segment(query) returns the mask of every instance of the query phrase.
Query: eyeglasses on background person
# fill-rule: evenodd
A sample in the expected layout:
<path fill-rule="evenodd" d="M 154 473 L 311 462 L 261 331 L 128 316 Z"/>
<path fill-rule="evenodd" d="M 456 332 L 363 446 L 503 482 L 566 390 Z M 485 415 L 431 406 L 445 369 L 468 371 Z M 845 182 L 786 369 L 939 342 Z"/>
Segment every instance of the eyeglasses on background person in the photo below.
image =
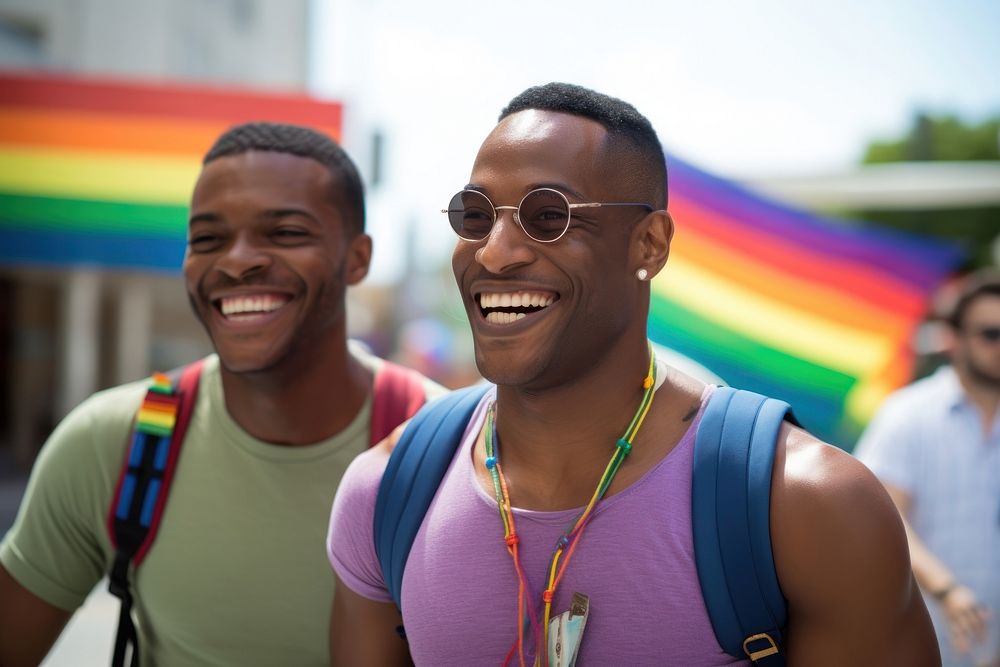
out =
<path fill-rule="evenodd" d="M 984 342 L 994 344 L 1000 342 L 1000 326 L 983 326 L 985 327 L 972 328 L 969 332 L 972 336 L 977 337 L 984 341 Z"/>

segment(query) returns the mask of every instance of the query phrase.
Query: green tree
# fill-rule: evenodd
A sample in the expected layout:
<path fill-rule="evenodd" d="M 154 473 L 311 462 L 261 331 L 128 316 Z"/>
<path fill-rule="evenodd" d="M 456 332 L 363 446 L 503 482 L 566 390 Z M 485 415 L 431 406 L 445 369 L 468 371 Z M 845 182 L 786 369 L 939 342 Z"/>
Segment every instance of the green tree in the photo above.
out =
<path fill-rule="evenodd" d="M 868 146 L 863 161 L 867 164 L 906 161 L 925 161 L 938 160 L 957 161 L 1000 160 L 1000 116 L 975 124 L 967 124 L 953 116 L 932 117 L 925 114 L 917 114 L 912 126 L 903 138 L 887 141 L 875 141 Z"/>
<path fill-rule="evenodd" d="M 1000 115 L 978 123 L 967 123 L 952 115 L 936 117 L 921 113 L 916 115 L 912 125 L 905 135 L 897 139 L 874 141 L 866 149 L 863 162 L 869 164 L 914 161 L 963 161 L 1000 160 Z M 968 251 L 969 260 L 966 269 L 992 264 L 991 245 L 1000 234 L 1000 205 L 954 209 L 914 210 L 865 210 L 852 212 L 859 219 L 903 230 L 947 239 L 958 243 Z"/>

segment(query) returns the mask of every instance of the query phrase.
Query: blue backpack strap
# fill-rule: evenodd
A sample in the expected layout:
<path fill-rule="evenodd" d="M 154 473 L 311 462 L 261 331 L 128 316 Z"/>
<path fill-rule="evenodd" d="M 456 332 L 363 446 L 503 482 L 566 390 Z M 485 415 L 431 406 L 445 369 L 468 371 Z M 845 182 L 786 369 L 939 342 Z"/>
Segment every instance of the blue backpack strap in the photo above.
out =
<path fill-rule="evenodd" d="M 410 549 L 428 508 L 463 436 L 473 412 L 491 385 L 474 385 L 445 395 L 425 405 L 412 419 L 399 439 L 389 460 L 378 491 L 374 515 L 374 530 L 375 548 L 387 587 L 397 606 L 401 609 L 401 588 L 404 568 Z"/>
<path fill-rule="evenodd" d="M 714 391 L 702 416 L 696 437 L 692 497 L 693 532 L 697 569 L 704 598 L 717 640 L 727 654 L 740 658 L 750 658 L 755 664 L 770 667 L 786 664 L 782 648 L 782 630 L 787 624 L 787 606 L 775 572 L 769 529 L 771 475 L 778 432 L 786 415 L 795 423 L 787 403 L 750 392 L 720 386 Z"/>

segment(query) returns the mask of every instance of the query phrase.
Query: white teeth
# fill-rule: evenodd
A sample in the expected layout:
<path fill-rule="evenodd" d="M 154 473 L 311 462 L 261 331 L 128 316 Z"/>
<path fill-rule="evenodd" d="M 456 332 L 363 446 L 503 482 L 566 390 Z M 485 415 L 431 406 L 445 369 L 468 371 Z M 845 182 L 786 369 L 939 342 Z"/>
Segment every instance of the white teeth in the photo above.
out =
<path fill-rule="evenodd" d="M 535 293 L 523 291 L 504 293 L 483 293 L 479 295 L 479 303 L 481 308 L 489 311 L 485 316 L 486 321 L 493 324 L 511 324 L 524 318 L 529 314 L 522 312 L 512 312 L 512 309 L 529 307 L 544 308 L 552 304 L 555 300 L 555 295 L 542 292 Z"/>
<path fill-rule="evenodd" d="M 526 313 L 513 313 L 498 311 L 494 311 L 487 314 L 486 321 L 495 324 L 510 324 L 526 317 Z"/>
<path fill-rule="evenodd" d="M 554 300 L 554 296 L 550 294 L 525 292 L 515 292 L 513 293 L 482 293 L 479 297 L 480 307 L 484 309 L 495 308 L 511 308 L 532 306 L 533 307 L 546 307 L 552 304 Z"/>
<path fill-rule="evenodd" d="M 251 313 L 268 313 L 278 309 L 287 302 L 286 298 L 269 295 L 260 295 L 249 297 L 228 297 L 221 299 L 220 308 L 224 316 Z"/>

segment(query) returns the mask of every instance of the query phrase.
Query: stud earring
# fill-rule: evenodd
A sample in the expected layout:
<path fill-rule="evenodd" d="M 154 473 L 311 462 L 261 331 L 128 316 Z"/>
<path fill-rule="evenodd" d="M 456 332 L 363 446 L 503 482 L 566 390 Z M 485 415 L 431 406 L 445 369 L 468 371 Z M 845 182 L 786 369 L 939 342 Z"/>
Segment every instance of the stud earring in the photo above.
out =
<path fill-rule="evenodd" d="M 648 272 L 645 268 L 641 268 L 636 271 L 635 275 L 638 280 L 643 281 L 647 280 L 648 276 Z"/>

